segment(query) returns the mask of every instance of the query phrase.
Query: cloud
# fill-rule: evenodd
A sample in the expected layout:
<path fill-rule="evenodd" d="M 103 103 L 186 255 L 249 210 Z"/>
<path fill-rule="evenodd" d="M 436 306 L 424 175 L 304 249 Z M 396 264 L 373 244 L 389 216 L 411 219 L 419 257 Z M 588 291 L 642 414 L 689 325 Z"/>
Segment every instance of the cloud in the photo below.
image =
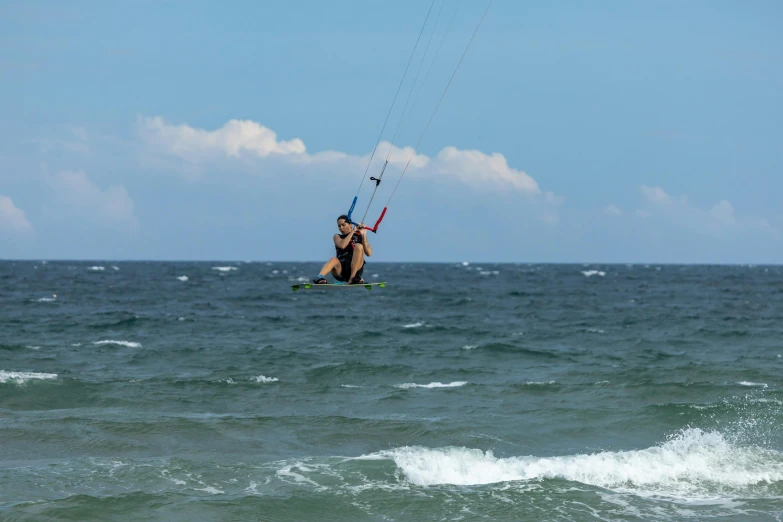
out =
<path fill-rule="evenodd" d="M 685 227 L 697 233 L 711 235 L 717 237 L 725 237 L 751 231 L 761 232 L 771 236 L 776 239 L 780 239 L 780 233 L 770 225 L 767 219 L 761 217 L 747 215 L 738 217 L 732 204 L 726 200 L 722 200 L 708 209 L 699 208 L 690 204 L 685 196 L 675 198 L 666 193 L 660 186 L 652 187 L 641 185 L 640 190 L 647 205 L 644 209 L 636 210 L 636 216 L 640 218 L 659 217 L 678 227 Z"/>
<path fill-rule="evenodd" d="M 165 151 L 188 161 L 199 162 L 214 156 L 236 157 L 245 154 L 262 158 L 275 154 L 284 155 L 305 155 L 305 146 L 301 139 L 296 138 L 289 141 L 279 141 L 274 131 L 253 121 L 232 119 L 219 129 L 212 131 L 194 128 L 187 125 L 172 125 L 165 123 L 161 117 L 139 117 L 139 126 L 142 138 L 149 143 L 160 147 Z"/>
<path fill-rule="evenodd" d="M 91 181 L 83 171 L 61 171 L 54 175 L 48 176 L 51 187 L 55 191 L 56 199 L 73 211 L 94 218 L 106 219 L 111 224 L 122 224 L 137 227 L 138 223 L 134 213 L 134 203 L 123 186 L 111 186 L 102 191 L 96 184 Z"/>
<path fill-rule="evenodd" d="M 15 206 L 13 200 L 9 197 L 4 195 L 0 195 L 0 234 L 30 234 L 34 232 L 32 225 L 27 219 L 24 211 Z"/>
<path fill-rule="evenodd" d="M 489 185 L 497 189 L 512 188 L 522 193 L 535 196 L 542 193 L 536 181 L 523 171 L 509 167 L 506 159 L 502 154 L 496 153 L 489 155 L 477 150 L 461 150 L 451 146 L 443 148 L 435 159 L 430 169 L 436 175 L 454 176 L 466 184 L 478 187 L 485 187 Z"/>
<path fill-rule="evenodd" d="M 249 159 L 257 161 L 273 161 L 291 166 L 305 166 L 309 169 L 322 168 L 341 175 L 362 176 L 370 159 L 370 154 L 358 156 L 336 151 L 323 151 L 312 154 L 307 152 L 305 144 L 298 138 L 287 141 L 279 141 L 275 132 L 253 121 L 230 120 L 221 128 L 211 131 L 191 127 L 187 125 L 170 125 L 160 117 L 139 117 L 139 133 L 147 145 L 158 152 L 196 164 L 237 159 Z M 505 157 L 499 153 L 487 154 L 477 150 L 461 150 L 451 146 L 445 147 L 433 159 L 420 153 L 414 155 L 413 147 L 396 147 L 385 141 L 379 144 L 370 166 L 371 172 L 378 172 L 388 157 L 390 169 L 399 174 L 407 165 L 406 177 L 438 177 L 442 179 L 452 179 L 474 188 L 515 191 L 533 197 L 540 197 L 541 201 L 553 205 L 559 205 L 562 199 L 551 193 L 543 193 L 534 179 L 523 171 L 510 167 Z"/>
<path fill-rule="evenodd" d="M 622 216 L 623 212 L 620 208 L 613 204 L 611 204 L 604 208 L 604 213 L 609 215 L 616 216 Z"/>
<path fill-rule="evenodd" d="M 646 201 L 653 204 L 664 205 L 668 205 L 673 202 L 672 198 L 659 186 L 653 187 L 649 187 L 645 185 L 641 185 L 640 189 Z"/>

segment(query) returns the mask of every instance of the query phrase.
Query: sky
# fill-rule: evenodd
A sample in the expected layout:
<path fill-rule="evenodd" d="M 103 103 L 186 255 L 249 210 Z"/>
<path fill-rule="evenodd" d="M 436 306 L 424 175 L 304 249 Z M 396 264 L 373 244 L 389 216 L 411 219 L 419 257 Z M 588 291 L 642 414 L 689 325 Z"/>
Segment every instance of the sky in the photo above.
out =
<path fill-rule="evenodd" d="M 385 205 L 389 209 L 371 243 L 378 262 L 730 263 L 783 264 L 783 4 L 777 1 L 493 1 L 458 70 L 457 65 L 488 4 L 485 0 L 311 1 L 31 1 L 0 1 L 0 259 L 324 261 L 332 255 L 336 220 L 359 195 L 355 217 L 374 224 Z M 389 162 L 369 210 L 374 183 L 386 158 Z"/>

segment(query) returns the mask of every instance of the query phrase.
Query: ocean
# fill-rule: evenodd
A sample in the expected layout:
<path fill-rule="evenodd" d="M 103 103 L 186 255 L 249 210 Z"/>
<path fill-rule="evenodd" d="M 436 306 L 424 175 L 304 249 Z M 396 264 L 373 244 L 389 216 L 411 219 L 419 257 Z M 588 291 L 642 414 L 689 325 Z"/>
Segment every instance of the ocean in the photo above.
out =
<path fill-rule="evenodd" d="M 292 291 L 290 285 L 314 277 L 321 263 L 251 262 L 0 261 L 0 521 L 305 521 L 548 520 L 577 521 L 783 520 L 783 266 L 491 264 L 485 263 L 405 264 L 368 263 L 367 282 L 387 282 L 386 288 L 335 288 Z"/>

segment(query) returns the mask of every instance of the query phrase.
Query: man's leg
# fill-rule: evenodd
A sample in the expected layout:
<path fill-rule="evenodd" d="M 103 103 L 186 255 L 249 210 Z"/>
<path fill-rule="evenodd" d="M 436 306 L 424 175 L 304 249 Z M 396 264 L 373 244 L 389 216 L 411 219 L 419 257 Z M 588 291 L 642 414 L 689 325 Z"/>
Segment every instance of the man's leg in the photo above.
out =
<path fill-rule="evenodd" d="M 329 272 L 335 273 L 335 271 L 338 276 L 340 273 L 340 268 L 341 270 L 340 262 L 335 256 L 325 263 L 325 264 L 319 273 L 319 277 L 325 277 Z"/>
<path fill-rule="evenodd" d="M 354 278 L 359 270 L 363 267 L 364 263 L 364 250 L 363 245 L 357 244 L 353 250 L 351 266 L 351 272 L 349 280 L 350 281 Z"/>

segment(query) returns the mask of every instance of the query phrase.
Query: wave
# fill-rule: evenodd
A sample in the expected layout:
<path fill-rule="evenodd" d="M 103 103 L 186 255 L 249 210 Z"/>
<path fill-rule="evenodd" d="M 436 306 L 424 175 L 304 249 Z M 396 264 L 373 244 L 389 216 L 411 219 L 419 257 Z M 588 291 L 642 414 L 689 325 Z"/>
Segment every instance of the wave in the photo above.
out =
<path fill-rule="evenodd" d="M 0 383 L 6 383 L 10 382 L 22 385 L 32 380 L 52 380 L 58 378 L 57 374 L 50 373 L 28 372 L 20 372 L 0 370 Z"/>
<path fill-rule="evenodd" d="M 428 384 L 405 383 L 399 384 L 394 385 L 394 387 L 403 389 L 418 388 L 443 388 L 460 387 L 465 385 L 468 381 L 455 381 L 450 383 L 445 384 L 438 382 L 432 382 Z"/>
<path fill-rule="evenodd" d="M 422 486 L 444 485 L 475 485 L 514 481 L 526 481 L 548 479 L 563 479 L 617 491 L 646 496 L 660 496 L 679 499 L 705 499 L 724 494 L 757 497 L 765 495 L 769 486 L 783 482 L 783 454 L 777 451 L 755 447 L 743 447 L 731 444 L 718 432 L 706 432 L 699 429 L 684 429 L 660 445 L 640 450 L 595 453 L 555 457 L 520 457 L 498 458 L 490 451 L 460 447 L 431 448 L 419 447 L 405 447 L 379 452 L 376 456 L 391 459 L 411 484 Z"/>
<path fill-rule="evenodd" d="M 118 345 L 127 347 L 132 348 L 141 348 L 141 343 L 129 341 L 117 340 L 103 340 L 99 341 L 93 342 L 94 345 Z"/>

